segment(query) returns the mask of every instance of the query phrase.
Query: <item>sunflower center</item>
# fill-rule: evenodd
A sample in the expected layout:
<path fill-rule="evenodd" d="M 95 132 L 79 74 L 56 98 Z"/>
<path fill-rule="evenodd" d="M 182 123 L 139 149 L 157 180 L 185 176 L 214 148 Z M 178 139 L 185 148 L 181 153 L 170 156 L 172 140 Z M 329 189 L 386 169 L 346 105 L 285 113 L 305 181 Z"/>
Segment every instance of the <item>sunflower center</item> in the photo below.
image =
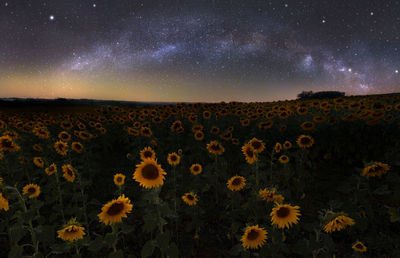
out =
<path fill-rule="evenodd" d="M 11 148 L 12 146 L 12 141 L 11 141 L 7 139 L 6 139 L 4 140 L 3 140 L 2 144 L 4 147 Z"/>
<path fill-rule="evenodd" d="M 254 240 L 258 238 L 259 234 L 259 232 L 253 229 L 247 234 L 247 239 L 250 240 Z"/>
<path fill-rule="evenodd" d="M 219 145 L 217 145 L 213 144 L 211 147 L 212 150 L 216 151 L 220 150 L 220 149 Z"/>
<path fill-rule="evenodd" d="M 172 156 L 171 157 L 172 162 L 173 161 L 177 161 L 177 157 L 174 155 Z"/>
<path fill-rule="evenodd" d="M 252 143 L 252 146 L 256 149 L 257 149 L 261 148 L 261 143 L 257 141 L 256 141 Z"/>
<path fill-rule="evenodd" d="M 194 166 L 193 169 L 193 170 L 197 172 L 198 170 L 199 172 L 199 167 L 198 166 Z"/>
<path fill-rule="evenodd" d="M 116 216 L 114 215 L 121 214 L 119 213 L 123 210 L 124 206 L 124 203 L 120 202 L 114 202 L 116 203 L 112 204 L 110 208 L 108 209 L 107 214 L 111 216 Z"/>
<path fill-rule="evenodd" d="M 241 179 L 240 178 L 236 178 L 232 181 L 232 185 L 233 185 L 237 186 L 241 184 Z"/>
<path fill-rule="evenodd" d="M 122 177 L 117 177 L 117 180 L 115 181 L 120 182 L 122 181 Z"/>
<path fill-rule="evenodd" d="M 144 153 L 144 157 L 148 158 L 152 157 L 152 152 L 150 151 L 145 151 Z"/>
<path fill-rule="evenodd" d="M 247 149 L 246 152 L 247 156 L 252 157 L 254 156 L 254 152 L 250 149 Z"/>
<path fill-rule="evenodd" d="M 78 231 L 74 229 L 76 228 L 73 226 L 69 228 L 65 231 L 72 233 L 75 232 L 76 232 Z"/>
<path fill-rule="evenodd" d="M 356 246 L 356 248 L 362 249 L 361 248 L 363 247 L 359 242 Z"/>
<path fill-rule="evenodd" d="M 304 144 L 309 144 L 311 142 L 309 138 L 305 137 L 301 138 L 301 143 Z"/>
<path fill-rule="evenodd" d="M 28 189 L 28 193 L 32 194 L 36 192 L 36 189 L 33 187 L 32 187 Z"/>
<path fill-rule="evenodd" d="M 151 164 L 149 164 L 144 167 L 143 166 L 142 173 L 143 177 L 146 179 L 152 180 L 156 179 L 159 175 L 158 169 L 155 165 Z"/>
<path fill-rule="evenodd" d="M 191 195 L 187 195 L 187 198 L 191 201 L 195 200 L 193 199 L 195 198 Z"/>
<path fill-rule="evenodd" d="M 69 176 L 73 176 L 73 174 L 71 170 L 69 169 L 68 168 L 67 173 Z"/>
<path fill-rule="evenodd" d="M 290 212 L 289 208 L 285 207 L 281 207 L 277 212 L 277 216 L 280 218 L 284 218 L 288 216 L 290 213 Z"/>

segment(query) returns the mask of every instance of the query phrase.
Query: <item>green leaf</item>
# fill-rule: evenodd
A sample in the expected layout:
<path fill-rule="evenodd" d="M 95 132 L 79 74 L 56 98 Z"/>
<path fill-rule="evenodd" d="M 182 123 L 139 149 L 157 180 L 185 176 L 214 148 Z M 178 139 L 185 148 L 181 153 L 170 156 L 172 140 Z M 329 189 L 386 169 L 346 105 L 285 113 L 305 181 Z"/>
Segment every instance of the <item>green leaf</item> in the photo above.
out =
<path fill-rule="evenodd" d="M 131 233 L 133 230 L 134 232 L 135 226 L 133 225 L 125 225 L 121 228 L 121 232 L 125 234 Z"/>
<path fill-rule="evenodd" d="M 373 191 L 373 194 L 380 195 L 390 194 L 392 192 L 388 189 L 388 185 L 383 185 Z"/>
<path fill-rule="evenodd" d="M 54 242 L 55 238 L 55 231 L 54 226 L 44 225 L 46 226 L 39 225 L 39 226 L 35 228 L 37 238 L 39 241 L 43 241 L 51 244 Z"/>
<path fill-rule="evenodd" d="M 144 258 L 150 257 L 153 253 L 155 246 L 153 240 L 150 240 L 146 242 L 141 251 L 141 257 Z"/>
<path fill-rule="evenodd" d="M 233 246 L 229 252 L 229 254 L 233 256 L 237 256 L 240 252 L 244 250 L 242 245 L 240 244 L 235 244 L 237 245 Z"/>
<path fill-rule="evenodd" d="M 16 244 L 17 244 L 20 239 L 26 234 L 26 231 L 24 230 L 22 225 L 18 224 L 14 224 L 14 225 L 10 227 L 10 239 L 11 243 Z"/>
<path fill-rule="evenodd" d="M 23 252 L 23 248 L 24 247 L 16 245 L 18 246 L 13 246 L 8 254 L 8 258 L 17 258 L 22 257 Z"/>
<path fill-rule="evenodd" d="M 105 237 L 104 236 L 104 241 L 110 245 L 111 246 L 115 241 L 117 236 L 115 234 L 111 233 L 107 233 Z"/>
<path fill-rule="evenodd" d="M 60 254 L 68 252 L 72 247 L 72 245 L 64 244 L 54 244 L 52 245 L 51 246 L 52 252 L 56 254 Z"/>
<path fill-rule="evenodd" d="M 95 253 L 99 251 L 103 248 L 104 245 L 102 236 L 97 236 L 95 240 L 91 241 L 88 248 L 90 252 L 95 252 Z"/>
<path fill-rule="evenodd" d="M 44 258 L 45 256 L 41 253 L 40 252 L 38 253 L 33 255 L 33 258 Z"/>
<path fill-rule="evenodd" d="M 109 254 L 108 258 L 123 258 L 124 256 L 124 254 L 122 250 L 118 250 L 117 252 L 113 252 Z"/>
<path fill-rule="evenodd" d="M 165 232 L 160 234 L 156 237 L 156 241 L 157 241 L 159 247 L 164 251 L 166 251 L 167 250 L 170 239 L 170 232 L 168 231 Z"/>
<path fill-rule="evenodd" d="M 173 242 L 172 242 L 169 247 L 167 251 L 167 254 L 168 258 L 178 258 L 179 254 L 179 251 L 177 245 Z"/>

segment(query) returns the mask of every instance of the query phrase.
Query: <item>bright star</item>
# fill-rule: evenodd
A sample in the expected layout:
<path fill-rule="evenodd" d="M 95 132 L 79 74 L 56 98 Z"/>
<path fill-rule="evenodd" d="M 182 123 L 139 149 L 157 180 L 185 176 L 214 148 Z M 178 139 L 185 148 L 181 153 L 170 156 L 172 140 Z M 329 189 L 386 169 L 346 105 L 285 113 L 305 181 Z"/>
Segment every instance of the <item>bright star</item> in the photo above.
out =
<path fill-rule="evenodd" d="M 322 23 L 326 23 L 326 20 L 324 19 L 323 18 Z"/>
<path fill-rule="evenodd" d="M 373 16 L 374 14 L 374 12 L 370 12 L 370 15 Z"/>
<path fill-rule="evenodd" d="M 352 72 L 352 69 L 350 68 L 349 67 L 348 72 Z"/>
<path fill-rule="evenodd" d="M 93 4 L 94 9 L 96 6 L 96 4 Z"/>
<path fill-rule="evenodd" d="M 395 72 L 397 75 L 399 72 L 399 70 L 396 69 Z"/>
<path fill-rule="evenodd" d="M 54 15 L 50 15 L 49 18 L 52 22 L 55 18 Z"/>

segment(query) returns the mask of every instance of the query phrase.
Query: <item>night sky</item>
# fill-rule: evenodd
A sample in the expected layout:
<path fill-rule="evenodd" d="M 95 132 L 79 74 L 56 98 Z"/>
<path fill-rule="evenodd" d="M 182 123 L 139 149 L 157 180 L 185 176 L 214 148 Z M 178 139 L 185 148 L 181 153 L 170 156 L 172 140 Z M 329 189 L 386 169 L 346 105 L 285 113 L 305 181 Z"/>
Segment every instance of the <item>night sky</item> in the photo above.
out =
<path fill-rule="evenodd" d="M 162 0 L 156 1 L 110 0 L 0 0 L 0 97 L 67 98 L 81 98 L 144 101 L 264 101 L 294 99 L 302 90 L 339 90 L 351 95 L 400 92 L 400 0 L 312 0 L 307 1 L 289 0 L 260 1 L 246 0 Z"/>

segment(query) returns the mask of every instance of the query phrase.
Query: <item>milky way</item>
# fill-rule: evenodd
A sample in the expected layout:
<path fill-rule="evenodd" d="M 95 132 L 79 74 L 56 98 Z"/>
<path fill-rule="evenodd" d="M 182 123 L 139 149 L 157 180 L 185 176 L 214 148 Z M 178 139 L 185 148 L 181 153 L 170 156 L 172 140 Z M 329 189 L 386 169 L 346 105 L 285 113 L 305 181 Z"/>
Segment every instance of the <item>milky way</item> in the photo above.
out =
<path fill-rule="evenodd" d="M 120 99 L 135 98 L 126 92 L 147 92 L 147 98 L 161 100 L 201 100 L 192 94 L 205 93 L 218 88 L 213 100 L 253 100 L 249 92 L 254 91 L 254 100 L 270 100 L 272 95 L 276 98 L 292 98 L 302 90 L 339 90 L 351 94 L 366 94 L 395 92 L 400 90 L 400 39 L 400 1 L 349 1 L 345 3 L 332 3 L 328 1 L 132 1 L 44 1 L 40 4 L 23 1 L 3 1 L 0 11 L 0 30 L 4 36 L 0 41 L 0 73 L 3 77 L 13 78 L 25 73 L 36 75 L 43 82 L 36 84 L 56 95 L 79 89 L 87 97 L 107 98 L 107 88 L 115 93 L 110 97 Z M 8 84 L 0 79 L 0 87 L 10 87 L 11 78 Z M 115 95 L 116 90 L 121 90 L 121 96 Z M 42 79 L 46 76 L 57 79 Z M 92 94 L 101 91 L 103 95 Z"/>

